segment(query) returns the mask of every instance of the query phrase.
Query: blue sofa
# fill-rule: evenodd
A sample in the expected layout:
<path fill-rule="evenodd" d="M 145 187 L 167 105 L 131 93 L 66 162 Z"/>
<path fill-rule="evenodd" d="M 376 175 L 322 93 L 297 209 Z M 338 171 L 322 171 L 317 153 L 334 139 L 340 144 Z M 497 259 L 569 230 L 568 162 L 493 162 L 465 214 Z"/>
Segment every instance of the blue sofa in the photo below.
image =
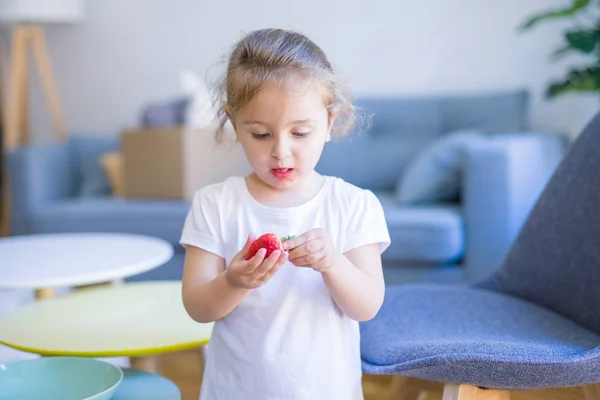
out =
<path fill-rule="evenodd" d="M 506 253 L 538 195 L 560 160 L 567 145 L 565 138 L 556 134 L 528 132 L 528 91 L 516 91 L 473 95 L 373 98 L 358 99 L 357 104 L 373 115 L 371 126 L 364 133 L 327 145 L 317 169 L 322 173 L 336 175 L 374 192 L 382 202 L 393 244 L 384 254 L 384 269 L 405 273 L 423 273 L 399 279 L 407 281 L 417 279 L 434 280 L 450 271 L 462 281 L 480 280 L 496 268 Z M 84 231 L 107 231 L 140 233 L 161 237 L 174 245 L 175 255 L 169 263 L 153 271 L 137 276 L 133 280 L 181 278 L 184 252 L 177 243 L 189 205 L 183 201 L 144 199 L 122 199 L 110 197 L 108 182 L 98 162 L 100 154 L 120 148 L 118 136 L 73 134 L 66 143 L 22 147 L 8 155 L 12 205 L 11 222 L 12 234 Z M 484 137 L 462 149 L 460 160 L 460 195 L 456 200 L 423 204 L 404 204 L 398 201 L 397 188 L 403 173 L 419 154 L 448 134 L 462 129 L 479 130 Z"/>

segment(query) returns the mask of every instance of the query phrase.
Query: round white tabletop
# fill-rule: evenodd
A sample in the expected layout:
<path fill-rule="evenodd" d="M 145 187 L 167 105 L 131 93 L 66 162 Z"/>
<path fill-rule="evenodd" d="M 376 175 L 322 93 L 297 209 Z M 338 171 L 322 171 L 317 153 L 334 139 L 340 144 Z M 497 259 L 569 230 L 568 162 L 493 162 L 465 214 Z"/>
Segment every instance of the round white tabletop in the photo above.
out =
<path fill-rule="evenodd" d="M 120 279 L 147 271 L 160 266 L 170 260 L 173 255 L 173 248 L 171 244 L 161 239 L 143 235 L 110 233 L 59 233 L 49 234 L 24 235 L 0 238 L 0 289 L 31 289 L 91 285 Z"/>

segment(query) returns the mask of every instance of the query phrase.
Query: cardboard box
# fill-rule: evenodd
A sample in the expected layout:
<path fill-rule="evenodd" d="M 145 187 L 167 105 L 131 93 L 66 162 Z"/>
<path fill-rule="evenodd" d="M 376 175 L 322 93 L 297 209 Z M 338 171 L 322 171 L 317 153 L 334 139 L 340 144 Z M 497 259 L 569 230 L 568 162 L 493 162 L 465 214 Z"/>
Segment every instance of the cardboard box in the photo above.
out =
<path fill-rule="evenodd" d="M 121 145 L 124 163 L 124 187 L 125 197 L 168 199 L 183 199 L 191 201 L 195 192 L 201 187 L 221 181 L 230 176 L 237 175 L 247 175 L 252 171 L 240 146 L 232 139 L 235 134 L 231 131 L 227 132 L 228 141 L 224 143 L 217 143 L 214 138 L 215 128 L 189 129 L 181 127 L 174 128 L 138 129 L 131 129 L 123 131 Z"/>

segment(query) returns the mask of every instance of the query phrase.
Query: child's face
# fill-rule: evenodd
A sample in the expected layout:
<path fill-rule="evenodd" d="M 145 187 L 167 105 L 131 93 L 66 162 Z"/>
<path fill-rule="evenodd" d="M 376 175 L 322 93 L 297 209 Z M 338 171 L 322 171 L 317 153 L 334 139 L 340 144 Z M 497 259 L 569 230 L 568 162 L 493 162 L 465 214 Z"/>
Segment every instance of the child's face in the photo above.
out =
<path fill-rule="evenodd" d="M 324 103 L 325 93 L 323 86 L 297 83 L 286 88 L 268 87 L 264 89 L 246 106 L 241 109 L 235 117 L 234 125 L 238 139 L 242 146 L 253 170 L 259 179 L 272 188 L 289 189 L 313 172 L 322 152 L 325 142 L 329 140 L 329 134 L 333 120 L 329 115 Z"/>

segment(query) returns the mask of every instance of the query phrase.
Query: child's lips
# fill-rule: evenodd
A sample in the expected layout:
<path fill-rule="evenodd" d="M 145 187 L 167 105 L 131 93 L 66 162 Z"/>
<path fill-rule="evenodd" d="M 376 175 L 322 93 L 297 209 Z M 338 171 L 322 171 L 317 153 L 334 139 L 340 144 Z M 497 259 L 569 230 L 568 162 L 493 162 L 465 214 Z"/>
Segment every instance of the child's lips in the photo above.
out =
<path fill-rule="evenodd" d="M 284 179 L 290 176 L 292 173 L 294 169 L 292 168 L 274 168 L 270 170 L 271 174 L 280 179 Z"/>

